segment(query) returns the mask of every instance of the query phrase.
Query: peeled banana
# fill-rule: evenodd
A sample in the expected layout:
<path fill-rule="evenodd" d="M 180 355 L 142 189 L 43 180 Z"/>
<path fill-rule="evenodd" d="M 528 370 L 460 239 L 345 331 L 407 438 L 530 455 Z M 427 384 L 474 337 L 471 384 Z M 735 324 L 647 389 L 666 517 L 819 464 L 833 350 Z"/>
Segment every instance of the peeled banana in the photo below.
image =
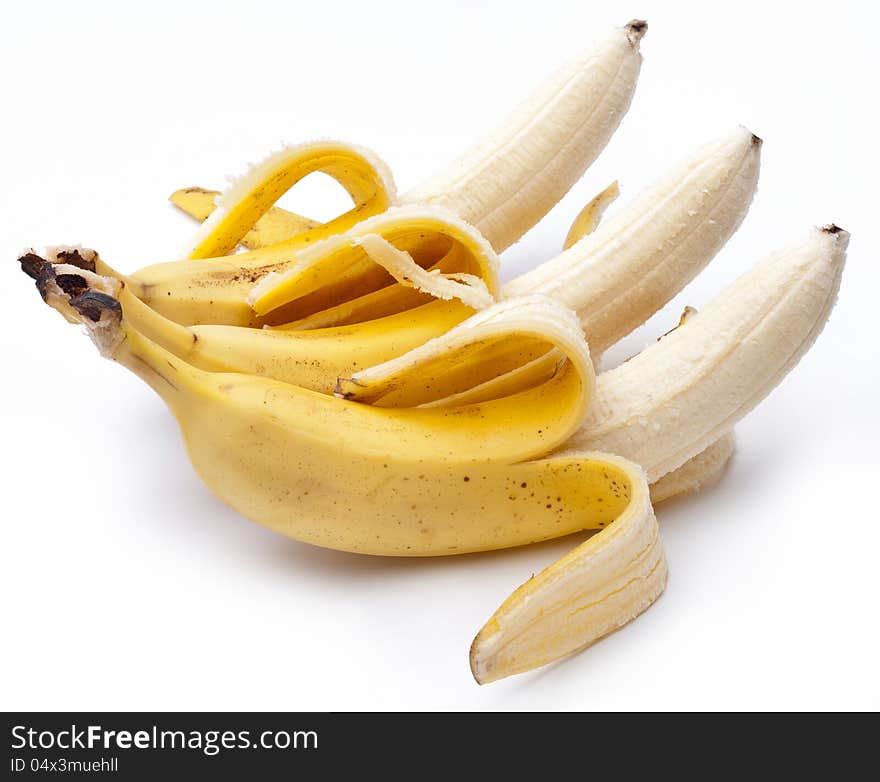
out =
<path fill-rule="evenodd" d="M 835 302 L 846 257 L 849 234 L 833 224 L 811 230 L 801 241 L 776 253 L 733 283 L 724 294 L 668 335 L 618 367 L 599 376 L 595 400 L 581 429 L 567 444 L 573 449 L 600 449 L 625 456 L 640 464 L 653 482 L 670 472 L 723 436 L 779 383 L 817 338 Z"/>

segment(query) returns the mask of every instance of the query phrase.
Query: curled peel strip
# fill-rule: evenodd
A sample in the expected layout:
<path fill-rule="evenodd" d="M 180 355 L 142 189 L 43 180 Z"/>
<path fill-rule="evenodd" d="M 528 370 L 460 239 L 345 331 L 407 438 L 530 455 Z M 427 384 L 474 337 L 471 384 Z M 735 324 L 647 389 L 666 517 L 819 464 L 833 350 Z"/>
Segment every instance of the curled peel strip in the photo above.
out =
<path fill-rule="evenodd" d="M 619 468 L 628 478 L 629 502 L 609 526 L 527 581 L 509 596 L 478 633 L 470 649 L 471 670 L 478 683 L 484 684 L 550 663 L 583 649 L 632 620 L 645 610 L 661 595 L 667 582 L 668 568 L 646 482 L 628 461 L 604 454 L 583 453 L 582 459 L 598 458 Z"/>
<path fill-rule="evenodd" d="M 296 214 L 273 205 L 241 239 L 240 245 L 251 250 L 267 247 L 287 240 L 310 229 L 318 228 L 322 222 Z M 215 209 L 215 200 L 223 193 L 199 187 L 189 187 L 173 192 L 168 199 L 182 211 L 203 223 Z"/>
<path fill-rule="evenodd" d="M 284 148 L 249 169 L 246 174 L 234 180 L 229 188 L 216 197 L 215 208 L 199 228 L 186 254 L 189 259 L 201 259 L 229 255 L 284 194 L 303 178 L 314 172 L 322 172 L 336 179 L 352 197 L 354 208 L 324 225 L 298 226 L 308 222 L 298 216 L 288 213 L 291 225 L 297 225 L 297 231 L 288 238 L 307 234 L 311 242 L 345 230 L 366 217 L 383 211 L 395 201 L 396 191 L 390 170 L 373 152 L 355 145 L 333 141 L 318 141 Z"/>
<path fill-rule="evenodd" d="M 441 300 L 457 299 L 474 310 L 483 309 L 493 303 L 493 297 L 484 281 L 478 275 L 462 272 L 453 272 L 445 275 L 437 268 L 426 270 L 417 264 L 409 253 L 398 249 L 388 241 L 376 234 L 368 234 L 355 240 L 354 244 L 362 248 L 371 259 L 391 274 L 399 284 L 421 291 Z"/>
<path fill-rule="evenodd" d="M 375 235 L 413 257 L 419 266 L 446 274 L 459 273 L 471 274 L 483 281 L 490 296 L 495 297 L 501 288 L 498 279 L 499 259 L 489 244 L 474 228 L 447 211 L 436 207 L 408 206 L 394 208 L 361 222 L 343 234 L 334 236 L 297 253 L 294 262 L 283 272 L 267 274 L 251 291 L 248 301 L 258 317 L 270 316 L 277 322 L 299 321 L 316 313 L 323 313 L 321 325 L 329 325 L 327 311 L 339 311 L 348 302 L 363 300 L 371 304 L 371 312 L 375 314 L 376 298 L 412 297 L 413 291 L 402 292 L 389 285 L 394 282 L 386 269 L 371 256 L 364 244 L 364 238 Z M 374 240 L 366 239 L 367 246 L 375 246 Z"/>
<path fill-rule="evenodd" d="M 401 356 L 356 373 L 349 379 L 342 378 L 337 382 L 336 396 L 386 407 L 412 407 L 436 403 L 507 374 L 507 364 L 517 367 L 529 362 L 534 356 L 555 355 L 551 377 L 559 383 L 563 376 L 571 376 L 575 382 L 566 386 L 565 395 L 573 396 L 574 404 L 560 399 L 547 408 L 559 415 L 565 407 L 574 407 L 573 419 L 581 419 L 586 413 L 595 377 L 587 346 L 573 313 L 553 300 L 540 296 L 529 296 L 499 302 L 467 319 L 444 334 L 431 340 Z"/>
<path fill-rule="evenodd" d="M 583 238 L 593 232 L 598 226 L 606 209 L 616 200 L 620 193 L 618 182 L 615 180 L 586 204 L 573 221 L 563 244 L 563 250 L 567 250 Z"/>

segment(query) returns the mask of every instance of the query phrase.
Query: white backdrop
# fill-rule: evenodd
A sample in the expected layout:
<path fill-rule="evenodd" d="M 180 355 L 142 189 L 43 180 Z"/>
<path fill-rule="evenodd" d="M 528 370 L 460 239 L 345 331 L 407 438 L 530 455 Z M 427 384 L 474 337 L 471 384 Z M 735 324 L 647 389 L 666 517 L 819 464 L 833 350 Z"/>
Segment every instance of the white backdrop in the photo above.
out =
<path fill-rule="evenodd" d="M 4 13 L 2 159 L 2 296 L 4 508 L 0 557 L 2 620 L 0 707 L 8 709 L 775 709 L 880 707 L 877 559 L 880 548 L 880 516 L 877 506 L 880 371 L 876 333 L 880 259 L 877 229 L 876 5 L 861 3 L 554 2 L 334 3 L 153 2 L 140 6 L 82 1 L 18 3 Z M 180 185 L 214 186 L 281 144 L 325 136 L 354 140 L 382 154 L 403 191 L 474 142 L 563 59 L 632 16 L 648 18 L 642 75 L 630 115 L 597 163 L 542 224 L 504 255 L 507 278 L 556 253 L 571 219 L 590 196 L 618 177 L 626 200 L 696 145 L 741 122 L 765 139 L 760 191 L 745 224 L 707 271 L 664 311 L 610 354 L 611 361 L 627 356 L 673 325 L 684 303 L 700 306 L 754 262 L 818 224 L 834 221 L 853 232 L 839 306 L 818 343 L 776 392 L 738 427 L 739 449 L 723 480 L 707 493 L 657 509 L 672 573 L 666 593 L 643 617 L 581 655 L 538 672 L 480 688 L 470 678 L 466 654 L 473 634 L 513 587 L 575 545 L 578 537 L 509 552 L 422 561 L 370 558 L 316 549 L 263 531 L 216 501 L 191 470 L 174 423 L 159 399 L 43 306 L 13 260 L 24 246 L 82 242 L 125 271 L 176 256 L 194 228 L 164 200 Z M 332 210 L 330 191 L 317 187 L 287 203 L 318 217 Z"/>

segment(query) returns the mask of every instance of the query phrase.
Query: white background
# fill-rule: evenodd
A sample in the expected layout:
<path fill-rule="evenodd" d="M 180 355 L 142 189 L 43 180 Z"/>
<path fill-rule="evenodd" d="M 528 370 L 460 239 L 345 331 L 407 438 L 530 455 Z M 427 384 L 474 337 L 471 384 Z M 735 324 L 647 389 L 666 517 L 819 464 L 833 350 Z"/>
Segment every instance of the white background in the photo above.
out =
<path fill-rule="evenodd" d="M 809 709 L 880 708 L 877 562 L 880 551 L 878 472 L 878 268 L 876 3 L 480 2 L 454 3 L 174 3 L 154 1 L 130 11 L 125 3 L 18 3 L 5 11 L 2 38 L 2 309 L 3 395 L 0 707 L 10 709 Z M 578 543 L 578 537 L 509 552 L 430 560 L 379 559 L 321 550 L 274 535 L 246 521 L 214 499 L 192 471 L 171 416 L 144 384 L 96 354 L 90 342 L 44 306 L 13 260 L 23 247 L 80 241 L 126 271 L 176 256 L 194 228 L 164 200 L 180 185 L 217 186 L 282 143 L 336 136 L 373 147 L 392 167 L 404 191 L 474 142 L 550 71 L 607 29 L 641 15 L 649 20 L 642 75 L 632 110 L 598 162 L 546 220 L 504 256 L 506 277 L 554 255 L 581 204 L 616 176 L 626 199 L 699 144 L 741 122 L 765 138 L 760 191 L 744 227 L 686 293 L 610 355 L 619 361 L 671 327 L 685 302 L 698 307 L 767 252 L 795 240 L 812 225 L 835 221 L 853 233 L 839 305 L 815 347 L 778 390 L 738 427 L 739 449 L 722 482 L 702 495 L 657 509 L 672 573 L 666 593 L 643 617 L 584 653 L 541 671 L 481 688 L 471 680 L 466 656 L 472 636 L 513 587 Z M 321 218 L 331 208 L 325 189 L 284 202 Z"/>

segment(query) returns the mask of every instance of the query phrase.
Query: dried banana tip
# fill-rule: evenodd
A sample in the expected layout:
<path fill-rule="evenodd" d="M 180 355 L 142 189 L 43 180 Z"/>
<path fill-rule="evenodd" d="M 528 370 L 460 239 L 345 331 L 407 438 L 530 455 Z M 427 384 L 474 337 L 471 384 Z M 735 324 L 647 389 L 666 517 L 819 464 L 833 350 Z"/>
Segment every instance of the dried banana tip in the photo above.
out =
<path fill-rule="evenodd" d="M 644 20 L 634 19 L 627 24 L 624 28 L 630 41 L 633 46 L 637 46 L 642 37 L 644 36 L 648 28 L 648 23 Z"/>
<path fill-rule="evenodd" d="M 21 266 L 22 271 L 34 280 L 38 279 L 43 268 L 48 262 L 44 258 L 31 251 L 23 253 L 17 260 Z"/>
<path fill-rule="evenodd" d="M 57 311 L 69 322 L 83 325 L 103 355 L 110 356 L 123 338 L 120 326 L 122 319 L 122 309 L 117 297 L 125 283 L 113 278 L 99 275 L 93 271 L 97 254 L 92 251 L 81 248 L 57 248 L 46 252 L 49 260 L 29 250 L 18 258 L 23 272 L 33 279 L 44 302 Z"/>
<path fill-rule="evenodd" d="M 32 252 L 27 252 L 19 257 L 18 260 L 24 273 L 35 281 L 36 288 L 45 302 L 47 299 L 49 283 L 54 281 L 56 275 L 52 264 L 42 257 Z"/>
<path fill-rule="evenodd" d="M 850 233 L 833 222 L 822 226 L 818 229 L 832 238 L 839 252 L 845 250 L 848 246 L 850 239 Z"/>

